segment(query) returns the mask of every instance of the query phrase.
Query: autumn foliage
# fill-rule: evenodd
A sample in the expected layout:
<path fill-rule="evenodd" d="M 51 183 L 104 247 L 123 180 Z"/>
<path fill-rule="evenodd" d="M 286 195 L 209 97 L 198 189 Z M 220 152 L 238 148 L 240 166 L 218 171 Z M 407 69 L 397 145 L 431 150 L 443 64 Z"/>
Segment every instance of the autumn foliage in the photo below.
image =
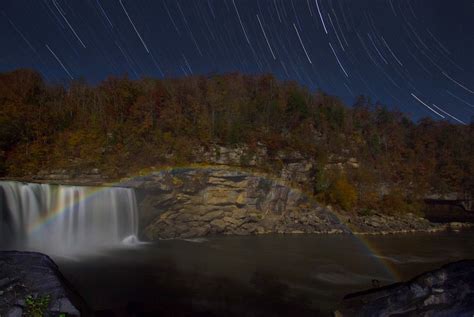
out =
<path fill-rule="evenodd" d="M 427 119 L 415 123 L 402 113 L 388 109 L 362 96 L 357 99 L 352 107 L 347 107 L 337 98 L 320 91 L 312 92 L 293 82 L 280 82 L 270 75 L 253 76 L 238 74 L 213 75 L 161 80 L 151 79 L 131 80 L 126 77 L 110 78 L 94 86 L 80 80 L 71 82 L 67 85 L 46 84 L 38 73 L 28 70 L 18 70 L 0 75 L 0 175 L 21 176 L 33 174 L 43 169 L 64 168 L 99 168 L 109 176 L 118 177 L 142 168 L 164 164 L 184 164 L 193 160 L 193 149 L 218 144 L 229 146 L 244 143 L 251 150 L 263 144 L 271 155 L 299 152 L 304 158 L 312 158 L 319 163 L 314 172 L 314 182 L 306 186 L 316 194 L 345 209 L 361 208 L 372 209 L 398 205 L 402 209 L 429 192 L 472 191 L 474 170 L 474 125 L 465 126 Z M 330 157 L 355 157 L 360 163 L 360 167 L 337 174 L 324 168 Z M 258 167 L 270 172 L 279 170 L 278 160 L 272 160 Z"/>
<path fill-rule="evenodd" d="M 348 181 L 345 177 L 338 177 L 332 184 L 329 189 L 328 194 L 330 201 L 331 201 L 345 210 L 352 210 L 354 207 L 357 200 L 357 193 L 355 188 Z"/>

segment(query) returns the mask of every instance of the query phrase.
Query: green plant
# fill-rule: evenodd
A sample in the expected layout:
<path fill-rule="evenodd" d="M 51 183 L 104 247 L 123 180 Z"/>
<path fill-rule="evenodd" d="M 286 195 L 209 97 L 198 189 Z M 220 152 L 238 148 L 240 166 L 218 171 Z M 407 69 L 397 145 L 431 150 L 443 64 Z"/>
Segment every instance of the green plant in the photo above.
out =
<path fill-rule="evenodd" d="M 28 295 L 25 299 L 26 308 L 25 309 L 24 316 L 31 317 L 41 317 L 45 316 L 46 311 L 50 303 L 51 299 L 49 295 L 43 296 L 36 296 Z"/>

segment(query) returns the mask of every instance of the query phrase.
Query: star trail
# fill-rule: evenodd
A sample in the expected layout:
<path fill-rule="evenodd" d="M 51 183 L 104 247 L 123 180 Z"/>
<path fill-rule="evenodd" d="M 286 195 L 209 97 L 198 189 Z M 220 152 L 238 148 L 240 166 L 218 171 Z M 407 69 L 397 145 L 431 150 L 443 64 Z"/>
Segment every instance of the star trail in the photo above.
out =
<path fill-rule="evenodd" d="M 416 119 L 427 116 L 468 125 L 474 113 L 474 3 L 470 0 L 459 0 L 448 2 L 440 0 L 150 0 L 2 0 L 0 4 L 0 72 L 21 68 L 33 68 L 41 72 L 46 80 L 53 83 L 66 83 L 73 79 L 84 79 L 94 84 L 108 77 L 127 74 L 131 78 L 154 77 L 159 78 L 231 72 L 255 73 L 271 73 L 281 80 L 295 80 L 313 90 L 319 89 L 341 97 L 347 105 L 352 105 L 358 95 L 368 95 L 373 103 L 378 102 L 407 113 Z"/>

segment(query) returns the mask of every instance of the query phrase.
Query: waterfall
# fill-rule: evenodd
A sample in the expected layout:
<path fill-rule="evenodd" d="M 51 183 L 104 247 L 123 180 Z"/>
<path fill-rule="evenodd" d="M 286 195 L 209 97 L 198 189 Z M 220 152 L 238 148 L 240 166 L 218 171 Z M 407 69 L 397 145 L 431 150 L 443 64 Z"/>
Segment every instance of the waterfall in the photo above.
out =
<path fill-rule="evenodd" d="M 23 183 L 11 181 L 0 181 L 0 247 L 5 243 L 11 247 L 63 253 L 78 250 L 94 250 L 98 248 L 119 245 L 124 241 L 136 241 L 138 226 L 137 205 L 134 190 L 129 188 L 72 186 L 28 183 Z"/>

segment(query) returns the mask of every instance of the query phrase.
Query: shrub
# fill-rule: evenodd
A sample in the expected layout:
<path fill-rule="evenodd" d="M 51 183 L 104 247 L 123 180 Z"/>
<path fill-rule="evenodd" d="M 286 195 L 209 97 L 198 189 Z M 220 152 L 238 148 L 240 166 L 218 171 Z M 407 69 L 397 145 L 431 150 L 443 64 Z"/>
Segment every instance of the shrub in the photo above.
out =
<path fill-rule="evenodd" d="M 375 191 L 373 190 L 366 190 L 361 192 L 359 197 L 358 206 L 364 209 L 372 210 L 376 210 L 380 209 L 380 207 L 381 195 Z"/>
<path fill-rule="evenodd" d="M 412 214 L 422 215 L 423 203 L 421 201 L 407 197 L 401 189 L 393 188 L 388 194 L 384 195 L 381 205 L 382 211 L 389 214 L 396 215 L 408 213 L 414 213 Z"/>
<path fill-rule="evenodd" d="M 51 299 L 49 295 L 43 296 L 36 296 L 28 295 L 25 299 L 25 304 L 26 304 L 24 316 L 33 317 L 41 317 L 46 316 L 46 312 L 49 306 L 50 302 Z"/>
<path fill-rule="evenodd" d="M 335 180 L 331 185 L 328 192 L 329 199 L 332 203 L 336 204 L 346 211 L 350 210 L 354 207 L 357 200 L 357 194 L 356 190 L 354 186 L 350 184 L 345 176 L 338 176 Z"/>

